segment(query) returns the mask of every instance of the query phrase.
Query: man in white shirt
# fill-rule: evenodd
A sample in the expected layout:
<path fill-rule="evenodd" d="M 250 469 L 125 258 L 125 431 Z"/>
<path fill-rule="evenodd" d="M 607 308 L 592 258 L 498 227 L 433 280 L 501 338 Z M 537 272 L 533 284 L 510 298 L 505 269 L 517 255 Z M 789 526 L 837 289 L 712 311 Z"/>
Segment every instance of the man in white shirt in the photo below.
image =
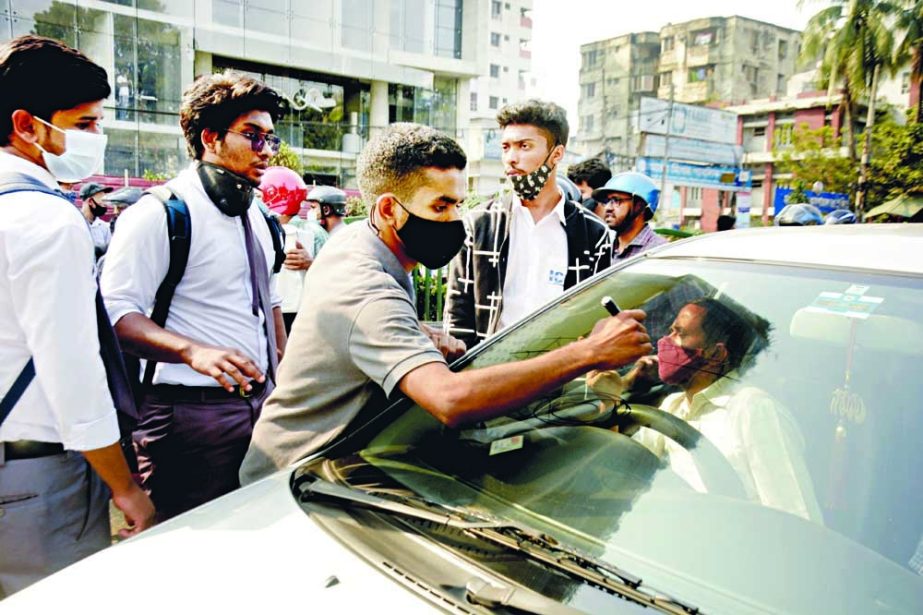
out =
<path fill-rule="evenodd" d="M 107 212 L 107 207 L 102 198 L 113 189 L 94 182 L 88 182 L 81 187 L 79 194 L 81 201 L 81 210 L 89 226 L 97 259 L 105 253 L 111 240 L 111 226 L 100 218 Z"/>
<path fill-rule="evenodd" d="M 284 349 L 286 338 L 275 279 L 269 280 L 275 256 L 270 231 L 261 209 L 253 203 L 253 192 L 281 141 L 272 132 L 282 110 L 280 96 L 260 81 L 231 72 L 200 77 L 184 93 L 179 115 L 193 163 L 166 186 L 188 206 L 191 231 L 188 260 L 162 327 L 150 317 L 171 261 L 164 204 L 152 196 L 144 197 L 122 215 L 102 274 L 102 286 L 111 320 L 126 351 L 156 363 L 156 369 L 144 368 L 151 377 L 140 409 L 141 421 L 134 435 L 143 482 L 164 518 L 176 515 L 239 487 L 238 470 L 263 402 L 272 390 L 275 367 Z"/>
<path fill-rule="evenodd" d="M 513 324 L 576 284 L 609 267 L 611 256 L 611 237 L 603 222 L 578 204 L 567 200 L 557 183 L 554 171 L 564 155 L 569 129 L 565 111 L 554 103 L 531 100 L 502 108 L 497 118 L 502 130 L 501 143 L 504 167 L 515 193 L 473 209 L 465 218 L 467 241 L 450 265 L 444 320 L 446 332 L 465 342 L 469 349 L 484 339 Z"/>
<path fill-rule="evenodd" d="M 768 506 L 821 523 L 822 516 L 803 457 L 804 441 L 792 416 L 781 404 L 763 390 L 746 384 L 741 375 L 767 344 L 768 323 L 753 314 L 742 315 L 745 309 L 714 298 L 704 298 L 687 303 L 678 313 L 667 335 L 658 340 L 658 356 L 643 358 L 623 381 L 616 373 L 592 374 L 588 380 L 597 392 L 619 396 L 623 388 L 639 377 L 652 377 L 655 371 L 662 382 L 678 386 L 682 390 L 667 397 L 661 404 L 660 409 L 685 420 L 716 446 L 736 472 L 750 498 Z M 634 437 L 659 456 L 666 458 L 672 470 L 698 491 L 705 492 L 706 488 L 694 459 L 688 450 L 653 429 L 641 428 Z"/>
<path fill-rule="evenodd" d="M 0 196 L 0 391 L 5 409 L 0 409 L 0 598 L 7 595 L 110 544 L 108 494 L 133 527 L 122 534 L 134 534 L 151 525 L 155 513 L 150 500 L 134 483 L 118 442 L 119 429 L 97 335 L 93 245 L 80 212 L 61 196 L 25 189 Z M 110 93 L 106 72 L 83 55 L 57 41 L 25 35 L 0 45 L 0 191 L 11 190 L 16 176 L 46 191 L 58 189 L 58 182 L 76 182 L 93 173 L 106 147 L 99 123 L 103 115 L 103 103 Z"/>

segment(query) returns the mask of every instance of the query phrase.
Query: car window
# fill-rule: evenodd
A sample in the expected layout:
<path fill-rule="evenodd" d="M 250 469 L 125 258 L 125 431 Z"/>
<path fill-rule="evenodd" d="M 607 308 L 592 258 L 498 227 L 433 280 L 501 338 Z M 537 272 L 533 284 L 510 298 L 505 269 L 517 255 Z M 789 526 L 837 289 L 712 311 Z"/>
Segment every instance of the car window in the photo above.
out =
<path fill-rule="evenodd" d="M 837 592 L 840 610 L 860 612 L 885 605 L 912 613 L 923 607 L 923 500 L 918 449 L 923 437 L 923 381 L 918 374 L 923 355 L 923 284 L 919 278 L 799 267 L 660 258 L 645 259 L 597 279 L 483 346 L 465 370 L 536 356 L 588 334 L 596 320 L 607 316 L 600 299 L 610 295 L 622 309 L 643 308 L 659 362 L 576 378 L 558 390 L 503 417 L 457 430 L 446 429 L 417 406 L 400 413 L 343 467 L 373 472 L 378 482 L 452 506 L 462 506 L 525 523 L 617 565 L 630 567 L 696 604 L 726 610 L 752 608 L 799 612 L 832 608 L 820 599 Z"/>

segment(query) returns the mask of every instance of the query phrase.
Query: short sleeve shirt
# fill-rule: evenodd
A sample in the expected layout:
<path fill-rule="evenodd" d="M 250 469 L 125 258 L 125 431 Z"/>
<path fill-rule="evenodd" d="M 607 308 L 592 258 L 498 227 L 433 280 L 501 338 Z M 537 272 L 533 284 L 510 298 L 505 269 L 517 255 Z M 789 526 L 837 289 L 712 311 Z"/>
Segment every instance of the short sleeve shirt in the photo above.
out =
<path fill-rule="evenodd" d="M 395 256 L 367 224 L 355 224 L 346 229 L 320 253 L 305 277 L 304 297 L 311 297 L 310 306 L 304 304 L 295 320 L 284 358 L 279 367 L 277 387 L 264 405 L 240 472 L 242 484 L 251 482 L 308 456 L 338 436 L 368 403 L 384 403 L 407 373 L 424 364 L 446 360 L 423 332 L 416 314 L 411 279 Z"/>

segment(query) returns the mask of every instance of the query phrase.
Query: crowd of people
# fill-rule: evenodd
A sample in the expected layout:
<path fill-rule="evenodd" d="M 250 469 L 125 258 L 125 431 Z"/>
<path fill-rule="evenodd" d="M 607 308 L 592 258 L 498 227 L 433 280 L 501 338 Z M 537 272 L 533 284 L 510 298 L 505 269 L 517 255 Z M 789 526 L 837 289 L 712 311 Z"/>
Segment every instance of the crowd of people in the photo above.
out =
<path fill-rule="evenodd" d="M 661 193 L 652 180 L 636 172 L 613 175 L 597 160 L 574 166 L 569 174 L 584 202 L 568 199 L 556 175 L 568 143 L 567 115 L 557 104 L 534 100 L 511 104 L 499 112 L 504 167 L 514 190 L 464 214 L 466 154 L 454 139 L 423 125 L 400 123 L 378 131 L 358 157 L 356 178 L 370 213 L 367 222 L 345 225 L 346 194 L 332 186 L 308 188 L 296 173 L 269 165 L 281 143 L 273 128 L 284 112 L 283 100 L 269 85 L 231 71 L 199 77 L 183 94 L 179 118 L 191 161 L 188 167 L 158 189 L 120 194 L 92 182 L 81 186 L 82 209 L 73 208 L 61 189 L 92 176 L 104 154 L 103 103 L 112 93 L 105 70 L 60 41 L 28 35 L 0 45 L 0 260 L 6 275 L 0 276 L 0 391 L 0 597 L 110 544 L 108 500 L 125 514 L 127 537 L 291 464 L 325 446 L 346 429 L 370 399 L 404 394 L 450 428 L 501 416 L 587 373 L 610 373 L 654 352 L 640 309 L 600 320 L 586 336 L 535 358 L 453 373 L 448 362 L 596 273 L 664 241 L 649 226 Z M 434 270 L 449 265 L 444 328 L 438 331 L 418 320 L 410 273 L 419 263 Z M 107 201 L 119 204 L 117 231 L 100 219 Z"/>

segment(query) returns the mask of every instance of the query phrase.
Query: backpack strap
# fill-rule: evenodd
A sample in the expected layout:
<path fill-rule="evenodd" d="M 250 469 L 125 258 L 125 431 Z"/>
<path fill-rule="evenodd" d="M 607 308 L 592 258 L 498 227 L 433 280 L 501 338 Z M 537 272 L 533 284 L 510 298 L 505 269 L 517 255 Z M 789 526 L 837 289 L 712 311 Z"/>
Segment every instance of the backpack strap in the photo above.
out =
<path fill-rule="evenodd" d="M 160 327 L 164 327 L 175 292 L 184 274 L 187 265 L 191 242 L 191 218 L 186 203 L 168 187 L 163 185 L 150 188 L 146 191 L 163 203 L 166 215 L 170 260 L 168 270 L 156 293 L 154 306 L 151 315 L 151 320 Z M 146 367 L 143 382 L 143 387 L 148 387 L 152 383 L 156 361 L 149 360 Z"/>
<path fill-rule="evenodd" d="M 279 273 L 286 258 L 284 247 L 285 243 L 286 234 L 284 229 L 278 218 L 266 212 L 261 209 L 262 212 L 270 231 L 275 258 L 274 257 L 273 273 Z"/>
<path fill-rule="evenodd" d="M 38 192 L 64 198 L 62 193 L 27 175 L 18 173 L 0 173 L 0 196 L 20 192 Z M 0 403 L 0 426 L 4 422 L 35 377 L 34 359 L 30 357 Z"/>

